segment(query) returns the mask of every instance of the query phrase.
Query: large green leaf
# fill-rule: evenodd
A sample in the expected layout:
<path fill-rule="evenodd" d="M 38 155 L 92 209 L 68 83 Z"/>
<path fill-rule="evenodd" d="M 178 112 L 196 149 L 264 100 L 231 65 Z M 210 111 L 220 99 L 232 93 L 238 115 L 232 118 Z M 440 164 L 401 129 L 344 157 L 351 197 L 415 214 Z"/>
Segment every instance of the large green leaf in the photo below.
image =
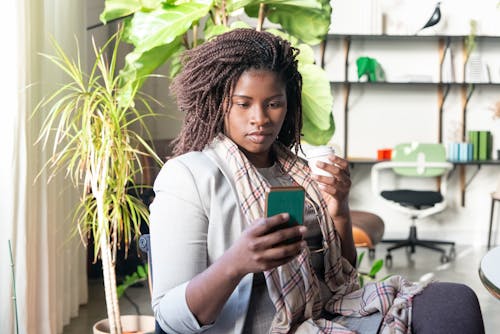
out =
<path fill-rule="evenodd" d="M 271 22 L 279 24 L 283 27 L 284 30 L 297 37 L 304 42 L 313 45 L 320 43 L 324 39 L 328 32 L 330 24 L 330 13 L 324 10 L 316 9 L 301 8 L 293 6 L 277 6 L 269 10 L 267 17 Z"/>
<path fill-rule="evenodd" d="M 316 0 L 266 0 L 262 1 L 254 0 L 227 0 L 226 5 L 227 11 L 231 12 L 244 7 L 249 6 L 256 7 L 258 12 L 258 6 L 261 2 L 267 5 L 287 5 L 300 7 L 305 8 L 312 8 L 321 9 L 321 4 Z"/>
<path fill-rule="evenodd" d="M 163 0 L 105 0 L 105 7 L 103 11 L 100 16 L 100 20 L 104 23 L 123 17 L 130 15 L 142 9 L 154 9 L 160 6 Z"/>
<path fill-rule="evenodd" d="M 329 120 L 330 124 L 329 128 L 325 130 L 322 130 L 314 126 L 314 124 L 309 120 L 305 114 L 303 116 L 303 123 L 302 132 L 304 141 L 312 145 L 323 145 L 327 144 L 332 137 L 335 131 L 335 127 L 332 114 L 330 114 Z"/>
<path fill-rule="evenodd" d="M 267 8 L 267 17 L 272 23 L 280 24 L 282 28 L 290 34 L 298 38 L 304 42 L 313 45 L 320 43 L 327 34 L 330 26 L 331 6 L 324 0 L 304 1 L 304 3 L 314 2 L 316 5 L 315 7 L 307 6 L 303 6 L 301 0 L 298 6 L 294 4 L 287 4 L 284 2 L 270 3 L 266 2 Z M 251 17 L 257 17 L 259 8 L 259 4 L 250 4 L 245 7 L 246 14 Z"/>
<path fill-rule="evenodd" d="M 207 15 L 212 6 L 212 2 L 194 2 L 182 3 L 178 5 L 172 5 L 166 4 L 162 7 L 150 12 L 140 11 L 135 13 L 131 22 L 131 26 L 128 32 L 128 38 L 134 45 L 137 52 L 143 52 L 165 44 L 171 43 L 175 38 L 183 34 L 195 23 L 202 18 Z"/>
<path fill-rule="evenodd" d="M 128 54 L 125 59 L 125 65 L 120 74 L 122 81 L 121 100 L 127 100 L 132 93 L 134 85 L 138 83 L 140 87 L 145 79 L 159 67 L 163 64 L 183 47 L 181 43 L 181 38 L 179 37 L 171 43 L 162 45 L 145 52 L 135 50 Z"/>
<path fill-rule="evenodd" d="M 311 64 L 299 64 L 299 70 L 302 76 L 303 81 L 302 96 L 302 102 L 305 116 L 312 122 L 314 126 L 322 130 L 327 130 L 330 126 L 330 120 L 333 104 L 333 99 L 329 82 L 326 72 L 319 66 Z"/>
<path fill-rule="evenodd" d="M 206 24 L 205 25 L 204 35 L 205 41 L 207 41 L 216 36 L 237 28 L 252 28 L 247 22 L 241 21 L 235 21 L 231 23 L 229 27 L 228 27 L 224 25 L 218 25 L 214 24 L 211 20 L 207 20 Z"/>

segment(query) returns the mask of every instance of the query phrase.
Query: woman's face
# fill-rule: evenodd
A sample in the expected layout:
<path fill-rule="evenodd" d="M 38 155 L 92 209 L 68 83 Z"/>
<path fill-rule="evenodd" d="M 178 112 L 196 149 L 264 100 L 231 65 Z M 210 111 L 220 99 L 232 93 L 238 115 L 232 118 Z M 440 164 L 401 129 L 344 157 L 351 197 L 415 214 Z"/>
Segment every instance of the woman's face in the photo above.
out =
<path fill-rule="evenodd" d="M 230 107 L 224 118 L 224 134 L 230 138 L 256 167 L 268 167 L 272 165 L 270 157 L 270 148 L 280 132 L 287 110 L 286 87 L 275 72 L 264 70 L 249 70 L 242 73 L 235 86 L 230 99 Z"/>

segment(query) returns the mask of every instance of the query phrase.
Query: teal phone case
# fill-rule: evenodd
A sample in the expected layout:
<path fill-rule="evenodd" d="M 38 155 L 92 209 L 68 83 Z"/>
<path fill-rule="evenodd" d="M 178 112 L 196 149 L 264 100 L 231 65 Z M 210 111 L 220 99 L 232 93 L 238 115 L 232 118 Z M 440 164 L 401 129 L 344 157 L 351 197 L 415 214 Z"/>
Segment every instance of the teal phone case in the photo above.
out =
<path fill-rule="evenodd" d="M 287 187 L 271 187 L 271 191 L 266 194 L 266 217 L 272 216 L 281 213 L 289 213 L 290 217 L 288 224 L 291 225 L 303 224 L 304 214 L 305 192 L 301 186 L 289 186 Z"/>

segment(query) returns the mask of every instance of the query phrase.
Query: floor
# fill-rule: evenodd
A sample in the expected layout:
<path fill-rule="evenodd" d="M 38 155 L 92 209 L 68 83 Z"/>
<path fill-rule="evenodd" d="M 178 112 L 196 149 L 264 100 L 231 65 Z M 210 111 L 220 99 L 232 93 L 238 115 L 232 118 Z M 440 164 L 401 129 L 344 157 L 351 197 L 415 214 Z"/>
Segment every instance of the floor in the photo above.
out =
<path fill-rule="evenodd" d="M 442 281 L 465 283 L 476 292 L 480 302 L 487 334 L 498 333 L 500 326 L 500 300 L 495 299 L 483 286 L 478 275 L 478 267 L 481 259 L 486 251 L 485 247 L 480 248 L 462 245 L 456 247 L 456 259 L 448 264 L 440 264 L 440 255 L 429 250 L 419 248 L 409 259 L 404 250 L 393 251 L 393 268 L 382 267 L 376 278 L 382 278 L 389 274 L 398 273 L 414 281 L 432 279 Z M 105 317 L 105 307 L 101 281 L 94 280 L 89 282 L 89 303 L 82 306 L 78 317 L 73 319 L 69 325 L 64 328 L 63 334 L 91 333 L 93 324 L 97 321 Z M 132 287 L 127 290 L 128 296 L 137 303 L 140 314 L 152 314 L 150 306 L 149 292 L 146 286 Z M 120 302 L 122 314 L 136 314 L 137 312 L 128 298 L 121 297 Z M 386 244 L 378 244 L 375 259 L 385 257 Z M 371 265 L 367 255 L 361 264 L 360 269 L 365 270 Z M 359 252 L 364 251 L 360 248 Z"/>

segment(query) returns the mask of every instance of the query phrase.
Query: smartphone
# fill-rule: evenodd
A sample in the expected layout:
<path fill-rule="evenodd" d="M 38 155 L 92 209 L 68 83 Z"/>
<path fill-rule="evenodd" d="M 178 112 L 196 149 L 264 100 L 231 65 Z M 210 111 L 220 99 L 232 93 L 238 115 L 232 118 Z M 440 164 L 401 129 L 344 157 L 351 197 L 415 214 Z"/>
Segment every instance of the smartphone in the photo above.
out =
<path fill-rule="evenodd" d="M 270 191 L 266 195 L 266 206 L 265 213 L 267 217 L 282 213 L 289 213 L 291 219 L 281 228 L 299 225 L 303 225 L 304 215 L 305 191 L 303 187 L 299 186 L 283 186 L 281 187 L 271 187 Z"/>

